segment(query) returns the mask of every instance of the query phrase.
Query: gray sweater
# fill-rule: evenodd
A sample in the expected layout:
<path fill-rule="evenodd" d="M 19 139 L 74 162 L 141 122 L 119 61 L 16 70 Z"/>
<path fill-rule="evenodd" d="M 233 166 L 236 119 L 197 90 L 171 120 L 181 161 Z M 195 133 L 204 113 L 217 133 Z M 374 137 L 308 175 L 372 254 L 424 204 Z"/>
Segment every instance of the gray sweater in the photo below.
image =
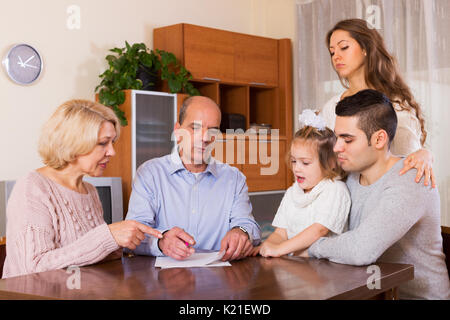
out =
<path fill-rule="evenodd" d="M 423 178 L 420 184 L 415 182 L 416 170 L 410 170 L 400 177 L 399 172 L 403 166 L 403 161 L 399 160 L 390 170 L 374 183 L 368 186 L 362 186 L 359 182 L 360 175 L 355 173 L 350 174 L 347 181 L 347 185 L 351 194 L 352 204 L 349 219 L 349 231 L 333 238 L 321 238 L 312 245 L 308 251 L 310 257 L 329 259 L 334 262 L 353 265 L 369 265 L 377 261 L 408 264 L 414 265 L 415 272 L 414 279 L 399 287 L 399 296 L 403 299 L 450 299 L 450 284 L 442 247 L 442 239 L 440 225 L 440 198 L 437 190 L 423 185 Z"/>

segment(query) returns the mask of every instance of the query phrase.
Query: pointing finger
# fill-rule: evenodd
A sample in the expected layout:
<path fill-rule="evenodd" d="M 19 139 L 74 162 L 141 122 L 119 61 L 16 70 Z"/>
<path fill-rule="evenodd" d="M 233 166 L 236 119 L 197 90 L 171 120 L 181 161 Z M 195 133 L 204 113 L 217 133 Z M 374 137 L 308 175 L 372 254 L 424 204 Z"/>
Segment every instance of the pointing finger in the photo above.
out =
<path fill-rule="evenodd" d="M 161 239 L 163 236 L 161 232 L 146 225 L 141 223 L 137 222 L 137 226 L 139 230 L 145 233 L 155 237 Z"/>

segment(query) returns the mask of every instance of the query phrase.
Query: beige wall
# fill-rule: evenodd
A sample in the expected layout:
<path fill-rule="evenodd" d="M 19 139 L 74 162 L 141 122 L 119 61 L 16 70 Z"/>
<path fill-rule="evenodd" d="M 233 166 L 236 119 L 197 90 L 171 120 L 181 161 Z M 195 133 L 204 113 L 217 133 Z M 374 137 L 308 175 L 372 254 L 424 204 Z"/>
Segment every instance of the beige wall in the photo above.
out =
<path fill-rule="evenodd" d="M 0 20 L 0 30 L 4 30 L 0 39 L 0 52 L 2 59 L 10 47 L 16 43 L 27 43 L 36 47 L 40 52 L 44 61 L 44 71 L 39 81 L 31 86 L 19 86 L 10 81 L 3 69 L 0 73 L 0 95 L 1 99 L 0 112 L 0 180 L 15 179 L 40 166 L 41 162 L 36 150 L 40 127 L 58 105 L 64 101 L 73 98 L 94 99 L 94 89 L 99 83 L 98 75 L 103 72 L 106 66 L 104 59 L 109 49 L 118 46 L 122 47 L 126 39 L 129 43 L 144 42 L 152 48 L 152 28 L 184 22 L 238 32 L 277 38 L 290 38 L 295 41 L 295 0 L 130 0 L 126 1 L 112 0 L 40 0 L 38 1 L 9 1 L 2 4 L 2 12 L 9 16 Z M 81 30 L 69 30 L 66 25 L 69 15 L 66 9 L 71 5 L 78 5 L 81 10 Z"/>

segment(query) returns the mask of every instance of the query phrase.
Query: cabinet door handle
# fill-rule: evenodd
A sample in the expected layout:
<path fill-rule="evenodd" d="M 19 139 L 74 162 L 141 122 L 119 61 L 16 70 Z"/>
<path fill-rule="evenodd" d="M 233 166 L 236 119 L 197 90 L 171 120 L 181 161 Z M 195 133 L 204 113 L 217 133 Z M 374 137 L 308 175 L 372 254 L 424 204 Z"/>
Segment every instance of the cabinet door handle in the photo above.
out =
<path fill-rule="evenodd" d="M 266 83 L 252 82 L 250 82 L 250 85 L 256 85 L 265 86 L 266 84 Z"/>
<path fill-rule="evenodd" d="M 217 78 L 205 77 L 204 76 L 203 80 L 215 81 L 219 82 L 221 80 Z"/>

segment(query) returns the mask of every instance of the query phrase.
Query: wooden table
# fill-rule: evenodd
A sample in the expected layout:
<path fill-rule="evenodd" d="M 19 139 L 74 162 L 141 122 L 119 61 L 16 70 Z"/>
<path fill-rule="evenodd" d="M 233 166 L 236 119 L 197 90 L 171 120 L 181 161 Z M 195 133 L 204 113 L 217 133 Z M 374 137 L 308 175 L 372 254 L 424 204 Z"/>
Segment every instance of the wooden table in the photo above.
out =
<path fill-rule="evenodd" d="M 230 299 L 245 300 L 268 300 L 272 299 L 283 300 L 310 299 L 367 299 L 379 296 L 392 299 L 396 297 L 396 287 L 414 277 L 414 269 L 412 265 L 381 263 L 377 264 L 381 269 L 380 289 L 369 289 L 367 285 L 368 278 L 374 274 L 368 272 L 368 268 L 337 264 L 325 260 L 309 259 L 297 257 L 273 258 L 253 257 L 231 263 L 232 267 L 225 267 L 160 269 L 154 267 L 155 257 L 134 256 L 86 267 L 80 268 L 80 289 L 69 289 L 67 285 L 69 277 L 75 275 L 63 269 L 33 274 L 0 280 L 0 299 L 154 299 L 175 300 L 179 299 L 200 300 L 226 300 Z"/>

